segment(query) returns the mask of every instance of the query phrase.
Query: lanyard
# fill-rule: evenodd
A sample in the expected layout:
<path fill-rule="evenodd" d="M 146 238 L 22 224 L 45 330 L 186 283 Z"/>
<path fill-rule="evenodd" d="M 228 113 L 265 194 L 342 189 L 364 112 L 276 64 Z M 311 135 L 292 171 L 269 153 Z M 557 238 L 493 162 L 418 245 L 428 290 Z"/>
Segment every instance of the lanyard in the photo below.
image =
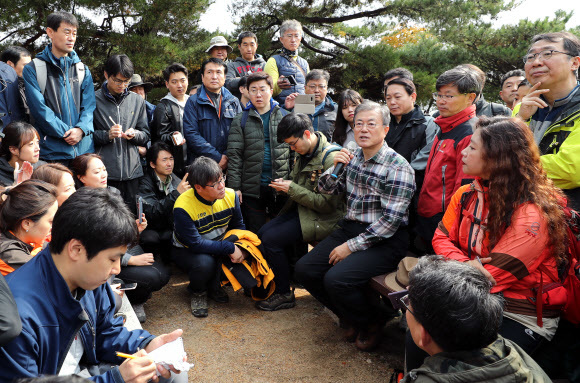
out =
<path fill-rule="evenodd" d="M 223 96 L 220 92 L 219 108 L 218 109 L 218 119 L 221 119 L 221 112 L 222 100 Z M 208 94 L 208 98 L 211 104 L 215 107 L 215 105 L 210 96 Z"/>

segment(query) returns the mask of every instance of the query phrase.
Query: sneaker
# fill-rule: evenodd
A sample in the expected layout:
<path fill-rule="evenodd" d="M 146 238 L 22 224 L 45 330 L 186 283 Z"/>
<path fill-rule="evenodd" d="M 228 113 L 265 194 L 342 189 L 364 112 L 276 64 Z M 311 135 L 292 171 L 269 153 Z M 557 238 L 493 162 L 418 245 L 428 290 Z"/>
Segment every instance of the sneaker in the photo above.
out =
<path fill-rule="evenodd" d="M 272 295 L 266 300 L 256 302 L 256 307 L 261 310 L 268 311 L 276 311 L 276 310 L 293 308 L 296 305 L 294 291 L 290 291 L 289 293 L 284 294 L 280 294 L 276 293 Z"/>
<path fill-rule="evenodd" d="M 208 301 L 207 292 L 203 292 L 199 293 L 191 293 L 191 309 L 193 316 L 200 318 L 208 316 Z"/>
<path fill-rule="evenodd" d="M 217 287 L 208 291 L 208 297 L 214 300 L 215 302 L 220 303 L 228 303 L 229 301 L 229 297 L 225 289 L 221 286 Z"/>
<path fill-rule="evenodd" d="M 133 310 L 135 313 L 140 323 L 145 323 L 146 321 L 146 314 L 144 308 L 144 304 L 134 304 L 136 305 L 132 305 Z"/>

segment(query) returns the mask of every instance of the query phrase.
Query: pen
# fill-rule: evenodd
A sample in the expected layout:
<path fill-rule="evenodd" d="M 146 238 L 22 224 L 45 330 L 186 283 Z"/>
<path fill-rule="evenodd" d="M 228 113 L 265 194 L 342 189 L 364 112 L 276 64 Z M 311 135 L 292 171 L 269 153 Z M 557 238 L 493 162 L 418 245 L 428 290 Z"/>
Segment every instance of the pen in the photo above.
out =
<path fill-rule="evenodd" d="M 484 266 L 483 265 L 479 256 L 476 256 L 476 260 L 480 263 L 480 265 Z"/>
<path fill-rule="evenodd" d="M 116 355 L 119 357 L 121 357 L 131 359 L 136 359 L 137 357 L 133 355 L 128 354 L 116 351 Z"/>
<path fill-rule="evenodd" d="M 113 124 L 113 125 L 117 125 L 117 123 L 113 120 L 111 116 L 108 116 L 110 120 Z"/>

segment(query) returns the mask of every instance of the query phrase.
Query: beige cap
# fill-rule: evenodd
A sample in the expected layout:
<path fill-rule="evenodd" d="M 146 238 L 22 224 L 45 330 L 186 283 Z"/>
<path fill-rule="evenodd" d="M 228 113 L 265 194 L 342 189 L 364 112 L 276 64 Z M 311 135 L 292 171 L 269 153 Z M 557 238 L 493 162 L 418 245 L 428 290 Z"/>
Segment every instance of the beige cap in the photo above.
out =
<path fill-rule="evenodd" d="M 209 53 L 213 47 L 226 47 L 228 52 L 228 54 L 232 53 L 233 49 L 231 46 L 229 46 L 227 41 L 225 37 L 221 36 L 214 36 L 210 41 L 210 47 L 204 52 Z"/>
<path fill-rule="evenodd" d="M 385 277 L 384 283 L 387 289 L 392 292 L 396 292 L 401 291 L 406 289 L 409 284 L 409 273 L 415 266 L 418 262 L 418 258 L 414 257 L 405 257 L 399 262 L 398 266 L 397 271 L 389 274 Z"/>

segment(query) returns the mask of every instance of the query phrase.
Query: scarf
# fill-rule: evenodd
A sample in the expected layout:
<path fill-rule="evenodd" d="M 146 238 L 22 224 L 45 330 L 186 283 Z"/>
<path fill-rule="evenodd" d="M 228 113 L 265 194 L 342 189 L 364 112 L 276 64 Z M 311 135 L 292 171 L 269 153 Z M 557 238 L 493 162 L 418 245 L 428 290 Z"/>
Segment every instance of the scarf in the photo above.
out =
<path fill-rule="evenodd" d="M 446 117 L 438 116 L 434 121 L 441 129 L 443 133 L 447 132 L 451 130 L 455 127 L 468 120 L 476 116 L 475 109 L 476 111 L 476 105 L 471 105 L 460 112 L 450 117 Z"/>
<path fill-rule="evenodd" d="M 293 57 L 297 56 L 297 51 L 291 51 L 287 49 L 284 47 L 281 48 L 281 53 L 284 55 L 291 57 Z"/>

